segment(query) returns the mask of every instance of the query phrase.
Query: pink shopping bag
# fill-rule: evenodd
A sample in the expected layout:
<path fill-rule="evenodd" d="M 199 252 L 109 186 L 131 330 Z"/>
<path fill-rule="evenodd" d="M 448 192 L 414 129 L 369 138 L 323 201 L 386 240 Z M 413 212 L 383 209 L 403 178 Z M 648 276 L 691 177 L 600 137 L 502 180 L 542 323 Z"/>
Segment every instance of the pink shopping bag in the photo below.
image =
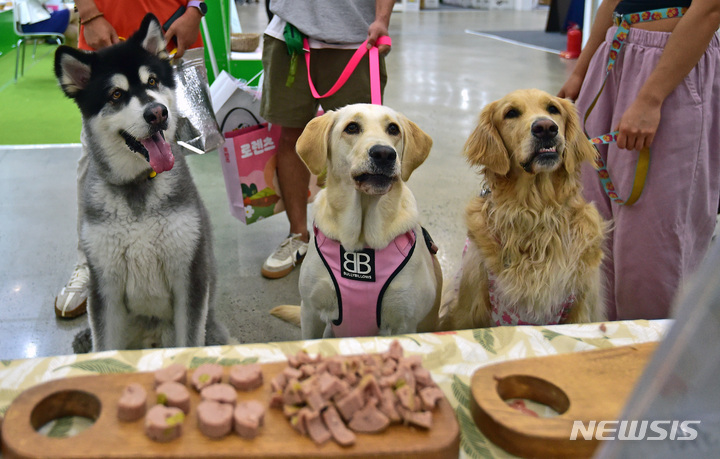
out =
<path fill-rule="evenodd" d="M 231 214 L 244 223 L 250 224 L 281 212 L 285 210 L 278 185 L 276 169 L 276 150 L 280 135 L 280 126 L 257 122 L 257 124 L 228 132 L 224 134 L 225 140 L 220 157 Z M 317 183 L 317 178 L 312 176 L 308 195 L 308 202 L 312 201 L 320 188 Z"/>

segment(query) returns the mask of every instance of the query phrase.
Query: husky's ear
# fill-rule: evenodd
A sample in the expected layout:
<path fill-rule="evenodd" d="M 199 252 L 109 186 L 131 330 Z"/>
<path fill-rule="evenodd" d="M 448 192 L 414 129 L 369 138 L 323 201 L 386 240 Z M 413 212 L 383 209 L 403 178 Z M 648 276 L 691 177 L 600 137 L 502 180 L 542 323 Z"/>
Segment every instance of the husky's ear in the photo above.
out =
<path fill-rule="evenodd" d="M 162 57 L 167 57 L 166 44 L 161 26 L 156 16 L 149 12 L 144 18 L 140 27 L 136 33 L 140 39 L 141 46 L 150 53 Z"/>
<path fill-rule="evenodd" d="M 331 130 L 335 120 L 335 112 L 329 111 L 322 115 L 311 120 L 304 129 L 296 144 L 296 151 L 308 168 L 312 174 L 319 176 L 325 169 L 329 152 L 329 138 Z"/>
<path fill-rule="evenodd" d="M 55 54 L 54 70 L 57 79 L 63 91 L 68 97 L 73 98 L 86 87 L 91 75 L 91 65 L 94 58 L 94 54 L 63 45 L 58 47 Z"/>
<path fill-rule="evenodd" d="M 433 143 L 432 138 L 413 122 L 408 119 L 403 114 L 399 118 L 403 127 L 403 141 L 404 145 L 401 166 L 401 177 L 403 181 L 407 181 L 414 170 L 425 161 L 429 154 Z"/>

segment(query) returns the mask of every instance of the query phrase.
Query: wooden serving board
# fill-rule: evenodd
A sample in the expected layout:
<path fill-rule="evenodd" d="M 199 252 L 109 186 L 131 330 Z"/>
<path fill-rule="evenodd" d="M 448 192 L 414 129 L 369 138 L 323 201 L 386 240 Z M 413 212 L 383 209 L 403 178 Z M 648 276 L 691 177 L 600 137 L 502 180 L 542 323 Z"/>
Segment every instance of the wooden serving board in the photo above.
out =
<path fill-rule="evenodd" d="M 183 436 L 168 443 L 153 442 L 144 433 L 144 419 L 128 423 L 117 419 L 117 402 L 124 387 L 133 382 L 141 383 L 148 391 L 148 408 L 154 405 L 153 372 L 77 377 L 52 381 L 28 389 L 15 399 L 6 413 L 2 429 L 2 449 L 5 458 L 35 458 L 51 456 L 55 458 L 88 458 L 93 457 L 122 458 L 216 458 L 221 457 L 262 458 L 359 457 L 419 459 L 457 458 L 459 451 L 459 428 L 453 409 L 446 399 L 441 400 L 433 413 L 433 426 L 429 431 L 402 425 L 393 425 L 381 434 L 357 434 L 357 443 L 350 447 L 342 447 L 331 440 L 318 447 L 309 437 L 302 436 L 292 428 L 279 409 L 267 409 L 264 424 L 255 440 L 242 439 L 233 432 L 222 439 L 214 440 L 205 437 L 197 428 L 196 408 L 200 401 L 200 395 L 191 387 L 191 409 L 183 424 Z M 92 426 L 75 436 L 67 438 L 50 438 L 35 431 L 50 420 L 73 415 L 96 419 Z M 238 391 L 238 401 L 257 400 L 268 406 L 270 398 L 269 380 L 288 366 L 286 362 L 262 365 L 265 384 L 251 392 Z M 224 381 L 226 383 L 229 370 L 226 366 Z M 190 369 L 188 376 L 188 386 L 192 372 Z"/>
<path fill-rule="evenodd" d="M 658 343 L 645 343 L 609 349 L 517 360 L 484 367 L 475 372 L 471 381 L 471 409 L 475 422 L 487 438 L 510 453 L 523 457 L 542 457 L 567 458 L 590 457 L 599 443 L 598 439 L 586 440 L 580 434 L 577 440 L 570 440 L 574 420 L 583 421 L 587 427 L 588 421 L 617 420 L 630 394 Z M 514 398 L 529 399 L 549 406 L 561 415 L 551 418 L 540 418 L 527 415 L 509 406 L 505 401 Z"/>

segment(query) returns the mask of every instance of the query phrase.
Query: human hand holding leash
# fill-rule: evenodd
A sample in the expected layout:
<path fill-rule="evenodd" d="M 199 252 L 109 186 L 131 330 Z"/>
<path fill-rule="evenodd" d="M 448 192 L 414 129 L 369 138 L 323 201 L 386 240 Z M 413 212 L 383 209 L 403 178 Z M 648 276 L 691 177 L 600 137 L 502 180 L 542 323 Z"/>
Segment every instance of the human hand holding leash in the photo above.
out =
<path fill-rule="evenodd" d="M 84 25 L 84 36 L 86 41 L 89 46 L 96 50 L 98 50 L 117 43 L 120 41 L 117 32 L 109 22 L 103 17 L 98 17 Z"/>
<path fill-rule="evenodd" d="M 653 141 L 659 125 L 661 113 L 661 103 L 657 103 L 653 101 L 638 97 L 633 102 L 625 112 L 622 117 L 618 126 L 617 146 L 622 149 L 631 150 L 641 150 L 644 148 L 649 148 Z"/>
<path fill-rule="evenodd" d="M 202 16 L 196 8 L 188 8 L 183 15 L 173 22 L 167 30 L 165 37 L 166 43 L 171 44 L 175 40 L 177 46 L 177 50 L 174 57 L 181 58 L 185 52 L 197 39 L 200 29 L 200 23 Z"/>
<path fill-rule="evenodd" d="M 383 21 L 377 20 L 368 27 L 367 48 L 368 50 L 375 46 L 378 39 L 382 36 L 388 36 L 388 29 L 387 24 L 383 23 Z M 380 44 L 378 47 L 379 54 L 384 56 L 389 53 L 391 49 L 391 45 L 385 44 Z"/>

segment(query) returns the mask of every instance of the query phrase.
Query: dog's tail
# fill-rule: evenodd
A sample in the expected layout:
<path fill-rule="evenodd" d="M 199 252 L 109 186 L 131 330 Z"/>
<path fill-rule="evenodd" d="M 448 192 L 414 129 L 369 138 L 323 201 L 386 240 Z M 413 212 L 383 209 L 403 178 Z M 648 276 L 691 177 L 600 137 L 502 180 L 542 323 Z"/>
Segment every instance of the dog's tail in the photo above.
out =
<path fill-rule="evenodd" d="M 72 344 L 73 352 L 79 354 L 90 353 L 92 350 L 92 337 L 90 328 L 86 328 L 76 334 L 73 340 Z"/>
<path fill-rule="evenodd" d="M 270 310 L 270 314 L 283 320 L 299 327 L 301 325 L 300 312 L 300 306 L 286 305 L 281 305 L 283 306 L 278 306 Z"/>

